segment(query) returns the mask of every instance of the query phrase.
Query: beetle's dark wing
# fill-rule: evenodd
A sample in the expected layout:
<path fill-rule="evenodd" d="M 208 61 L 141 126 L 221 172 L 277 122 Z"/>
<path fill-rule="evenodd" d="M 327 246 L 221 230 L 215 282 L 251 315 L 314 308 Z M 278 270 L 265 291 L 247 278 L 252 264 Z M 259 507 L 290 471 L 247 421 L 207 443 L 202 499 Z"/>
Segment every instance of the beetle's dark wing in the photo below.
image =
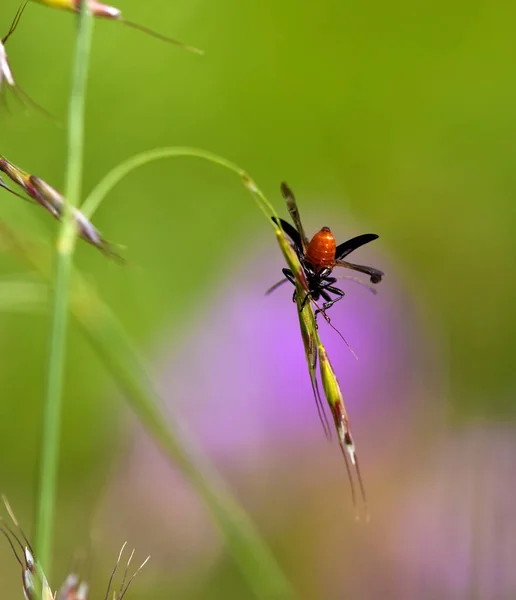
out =
<path fill-rule="evenodd" d="M 353 238 L 342 243 L 337 246 L 335 256 L 336 260 L 342 260 L 349 254 L 360 247 L 377 239 L 379 236 L 375 234 L 363 234 Z"/>
<path fill-rule="evenodd" d="M 288 210 L 298 232 L 300 241 L 300 246 L 304 254 L 309 243 L 304 231 L 294 195 L 292 191 L 285 182 L 281 182 L 281 192 L 286 202 Z"/>
<path fill-rule="evenodd" d="M 291 239 L 295 246 L 297 246 L 300 250 L 302 249 L 301 238 L 298 232 L 291 224 L 280 218 L 279 221 L 274 217 L 271 218 L 276 224 L 280 225 L 283 230 Z"/>
<path fill-rule="evenodd" d="M 376 284 L 381 282 L 384 273 L 377 269 L 370 267 L 356 264 L 341 260 L 335 260 L 335 266 L 339 266 L 343 267 L 363 273 L 369 275 L 371 283 Z"/>

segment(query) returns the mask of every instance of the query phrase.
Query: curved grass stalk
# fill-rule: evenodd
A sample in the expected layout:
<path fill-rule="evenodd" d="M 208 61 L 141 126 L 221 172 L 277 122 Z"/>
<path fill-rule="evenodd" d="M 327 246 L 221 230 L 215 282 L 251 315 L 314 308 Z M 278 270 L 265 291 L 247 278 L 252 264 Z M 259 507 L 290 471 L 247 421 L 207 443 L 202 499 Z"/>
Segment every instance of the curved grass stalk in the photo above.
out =
<path fill-rule="evenodd" d="M 87 219 L 91 219 L 106 197 L 120 181 L 133 171 L 151 162 L 168 158 L 190 157 L 202 159 L 222 167 L 237 175 L 251 194 L 270 225 L 275 232 L 278 243 L 287 263 L 295 276 L 299 292 L 308 292 L 305 276 L 298 259 L 286 238 L 282 228 L 277 225 L 279 217 L 273 206 L 246 171 L 234 163 L 206 150 L 190 147 L 181 147 L 166 147 L 149 150 L 135 155 L 120 163 L 107 173 L 104 177 L 89 194 L 81 207 L 81 211 Z"/>
<path fill-rule="evenodd" d="M 256 200 L 259 207 L 265 215 L 274 229 L 282 234 L 282 230 L 270 219 L 271 216 L 278 217 L 272 205 L 247 173 L 238 165 L 215 154 L 201 149 L 190 147 L 164 147 L 150 150 L 137 154 L 122 162 L 109 171 L 90 193 L 81 207 L 81 211 L 87 219 L 91 219 L 102 202 L 106 197 L 119 182 L 133 171 L 151 162 L 168 158 L 191 157 L 202 159 L 225 168 L 238 176 Z"/>
<path fill-rule="evenodd" d="M 55 269 L 46 393 L 43 414 L 43 426 L 41 448 L 41 460 L 36 525 L 36 551 L 38 559 L 49 576 L 51 572 L 51 554 L 58 473 L 62 403 L 70 277 L 72 269 L 72 260 L 77 230 L 73 217 L 73 208 L 79 204 L 82 182 L 84 127 L 84 112 L 87 76 L 92 35 L 93 21 L 86 2 L 81 2 L 77 32 L 71 93 L 68 117 L 68 145 L 65 194 L 67 202 L 59 231 L 55 259 Z"/>

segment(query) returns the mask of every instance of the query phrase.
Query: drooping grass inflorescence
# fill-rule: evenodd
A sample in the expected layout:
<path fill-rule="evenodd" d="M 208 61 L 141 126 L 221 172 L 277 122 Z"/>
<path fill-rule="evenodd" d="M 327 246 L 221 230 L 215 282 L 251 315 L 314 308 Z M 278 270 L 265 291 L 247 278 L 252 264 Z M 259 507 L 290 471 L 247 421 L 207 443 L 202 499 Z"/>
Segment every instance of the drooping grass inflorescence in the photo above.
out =
<path fill-rule="evenodd" d="M 88 0 L 88 8 L 94 17 L 117 21 L 162 41 L 182 47 L 186 50 L 201 55 L 205 52 L 197 48 L 161 34 L 139 24 L 124 18 L 120 9 L 94 0 Z M 74 12 L 78 12 L 81 4 L 81 0 L 31 0 L 35 2 L 53 8 Z"/>
<path fill-rule="evenodd" d="M 59 192 L 40 178 L 25 171 L 16 166 L 6 158 L 0 155 L 0 170 L 25 192 L 29 198 L 37 203 L 50 213 L 56 220 L 61 220 L 65 207 L 65 200 Z M 79 209 L 74 207 L 72 213 L 80 237 L 97 248 L 106 255 L 115 259 L 120 262 L 124 262 L 122 258 L 114 249 L 112 244 L 103 238 L 101 234 Z M 10 188 L 4 181 L 0 180 L 0 186 L 19 197 L 26 199 Z"/>

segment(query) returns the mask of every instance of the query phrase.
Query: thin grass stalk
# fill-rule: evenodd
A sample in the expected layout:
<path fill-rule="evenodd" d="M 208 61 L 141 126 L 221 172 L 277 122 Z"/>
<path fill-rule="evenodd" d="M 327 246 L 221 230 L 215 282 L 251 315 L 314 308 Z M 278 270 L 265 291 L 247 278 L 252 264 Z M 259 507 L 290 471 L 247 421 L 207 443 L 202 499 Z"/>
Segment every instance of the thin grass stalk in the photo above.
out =
<path fill-rule="evenodd" d="M 104 177 L 89 194 L 81 207 L 81 212 L 90 220 L 105 198 L 117 184 L 133 171 L 152 162 L 169 158 L 191 157 L 207 161 L 222 167 L 238 175 L 241 181 L 251 193 L 270 225 L 282 235 L 282 230 L 271 220 L 271 216 L 278 217 L 273 207 L 245 170 L 234 163 L 211 152 L 198 148 L 183 146 L 171 146 L 148 150 L 134 155 L 120 163 L 107 173 Z"/>
<path fill-rule="evenodd" d="M 87 3 L 82 1 L 78 19 L 71 93 L 68 115 L 68 144 L 65 189 L 64 196 L 67 202 L 58 235 L 55 262 L 51 324 L 46 393 L 43 414 L 43 429 L 42 433 L 40 474 L 36 520 L 36 556 L 49 577 L 51 576 L 51 555 L 58 474 L 63 392 L 70 279 L 72 269 L 73 253 L 77 231 L 73 217 L 72 208 L 79 205 L 82 182 L 84 135 L 84 113 L 87 77 L 93 25 L 93 21 Z"/>

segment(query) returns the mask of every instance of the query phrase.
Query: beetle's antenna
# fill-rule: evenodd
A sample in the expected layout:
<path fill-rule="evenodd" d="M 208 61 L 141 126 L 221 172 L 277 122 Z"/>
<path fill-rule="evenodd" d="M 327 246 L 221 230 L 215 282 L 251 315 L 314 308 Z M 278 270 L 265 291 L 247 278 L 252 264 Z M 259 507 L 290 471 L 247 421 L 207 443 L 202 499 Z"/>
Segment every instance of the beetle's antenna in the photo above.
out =
<path fill-rule="evenodd" d="M 323 315 L 325 319 L 329 325 L 339 336 L 343 341 L 349 350 L 356 360 L 358 360 L 358 356 L 354 350 L 348 342 L 343 335 L 331 322 L 331 321 L 324 311 Z"/>
<path fill-rule="evenodd" d="M 341 332 L 332 324 L 331 320 L 324 309 L 320 308 L 316 301 L 312 297 L 312 302 L 317 308 L 315 315 L 321 313 L 328 324 L 339 336 L 343 341 L 353 356 L 358 360 L 358 356 L 357 355 L 351 346 L 347 341 Z"/>

